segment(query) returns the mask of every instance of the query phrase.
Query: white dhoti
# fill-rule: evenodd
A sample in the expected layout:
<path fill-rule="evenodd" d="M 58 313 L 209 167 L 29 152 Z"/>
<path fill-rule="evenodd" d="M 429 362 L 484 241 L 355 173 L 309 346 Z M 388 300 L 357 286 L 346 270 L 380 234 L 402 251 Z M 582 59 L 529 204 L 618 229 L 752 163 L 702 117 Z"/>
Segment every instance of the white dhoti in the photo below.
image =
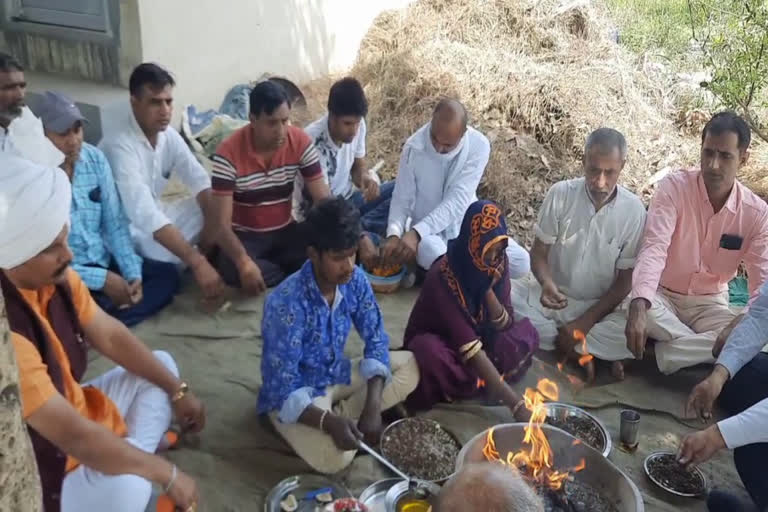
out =
<path fill-rule="evenodd" d="M 516 317 L 524 316 L 528 318 L 539 332 L 540 348 L 544 350 L 554 350 L 559 328 L 576 319 L 595 304 L 598 300 L 581 300 L 568 297 L 568 306 L 560 310 L 552 310 L 544 307 L 540 302 L 541 288 L 534 275 L 530 274 L 524 278 L 511 281 L 511 300 Z M 608 361 L 617 361 L 634 358 L 632 354 L 627 348 L 625 332 L 627 313 L 627 305 L 626 301 L 592 327 L 586 337 L 587 351 L 598 359 Z M 584 352 L 579 344 L 575 349 L 580 353 Z"/>
<path fill-rule="evenodd" d="M 193 245 L 197 243 L 204 224 L 203 214 L 195 197 L 165 203 L 161 201 L 160 208 L 174 226 L 179 230 L 186 241 Z M 144 257 L 153 260 L 177 264 L 181 264 L 180 259 L 169 251 L 155 240 L 153 234 L 142 231 L 131 224 L 131 234 L 138 253 Z"/>
<path fill-rule="evenodd" d="M 683 368 L 703 363 L 714 363 L 712 350 L 719 334 L 737 315 L 730 309 L 728 291 L 720 294 L 693 296 L 679 294 L 660 288 L 657 292 L 648 315 L 647 328 L 648 337 L 657 340 L 655 350 L 658 367 L 662 373 L 671 374 Z"/>
<path fill-rule="evenodd" d="M 83 385 L 96 387 L 102 391 L 114 402 L 127 424 L 127 435 L 125 440 L 146 453 L 154 453 L 171 422 L 172 410 L 169 398 L 166 392 L 145 380 L 118 367 Z M 144 512 L 151 497 L 152 483 L 136 475 L 107 475 L 81 465 L 66 475 L 63 483 L 61 505 L 62 512 L 75 512 L 105 510 L 112 512 Z M 154 356 L 177 377 L 178 369 L 171 355 L 162 351 L 155 351 Z"/>

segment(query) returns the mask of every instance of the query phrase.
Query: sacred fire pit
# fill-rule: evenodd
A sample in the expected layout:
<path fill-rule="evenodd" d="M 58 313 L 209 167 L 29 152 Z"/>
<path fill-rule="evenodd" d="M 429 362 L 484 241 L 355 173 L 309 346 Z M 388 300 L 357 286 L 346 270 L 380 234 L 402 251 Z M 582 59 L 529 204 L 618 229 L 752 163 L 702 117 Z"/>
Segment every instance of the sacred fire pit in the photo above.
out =
<path fill-rule="evenodd" d="M 558 390 L 554 382 L 544 379 L 538 383 L 537 389 L 527 389 L 525 395 L 526 406 L 532 415 L 530 422 L 499 425 L 476 436 L 465 445 L 457 459 L 457 471 L 465 464 L 489 461 L 495 463 L 518 467 L 522 475 L 542 498 L 547 512 L 643 512 L 644 508 L 640 491 L 630 479 L 599 452 L 562 430 L 544 423 L 547 415 L 544 399 L 557 400 Z"/>

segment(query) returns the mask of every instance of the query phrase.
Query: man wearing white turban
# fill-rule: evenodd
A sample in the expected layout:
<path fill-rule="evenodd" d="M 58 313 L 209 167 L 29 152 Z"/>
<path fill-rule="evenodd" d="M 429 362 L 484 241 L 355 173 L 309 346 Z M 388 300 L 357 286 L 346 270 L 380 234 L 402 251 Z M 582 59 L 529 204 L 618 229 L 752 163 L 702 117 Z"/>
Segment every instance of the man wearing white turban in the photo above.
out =
<path fill-rule="evenodd" d="M 170 424 L 173 411 L 182 428 L 199 431 L 205 423 L 204 407 L 179 377 L 176 364 L 167 352 L 151 352 L 121 323 L 103 312 L 94 302 L 86 286 L 69 266 L 72 256 L 67 244 L 71 191 L 67 175 L 60 169 L 43 167 L 10 153 L 0 153 L 0 281 L 19 370 L 23 413 L 30 432 L 43 487 L 46 512 L 68 512 L 109 509 L 113 512 L 143 512 L 150 500 L 153 482 L 161 486 L 178 508 L 194 512 L 198 498 L 195 482 L 163 458 L 153 455 Z M 116 363 L 118 367 L 81 386 L 80 381 L 86 370 L 88 345 Z"/>

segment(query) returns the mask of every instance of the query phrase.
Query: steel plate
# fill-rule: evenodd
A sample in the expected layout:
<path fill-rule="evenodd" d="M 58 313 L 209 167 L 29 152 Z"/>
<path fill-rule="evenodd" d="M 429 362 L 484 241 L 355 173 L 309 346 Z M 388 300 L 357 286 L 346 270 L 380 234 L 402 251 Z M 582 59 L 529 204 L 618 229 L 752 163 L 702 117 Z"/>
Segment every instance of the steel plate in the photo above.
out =
<path fill-rule="evenodd" d="M 402 423 L 417 420 L 422 422 L 426 422 L 434 424 L 438 428 L 446 432 L 457 444 L 460 450 L 463 445 L 456 436 L 449 430 L 444 427 L 437 421 L 420 417 L 415 417 L 413 418 L 406 418 L 395 421 L 385 428 L 381 436 L 380 449 L 380 453 L 399 469 L 407 474 L 402 468 L 398 467 L 387 453 L 386 443 L 388 434 L 391 434 L 392 430 L 398 425 Z M 442 479 L 431 481 L 430 483 L 441 485 L 447 481 L 456 472 L 454 472 Z M 408 475 L 413 479 L 415 479 L 414 475 Z"/>
<path fill-rule="evenodd" d="M 612 450 L 612 442 L 610 434 L 604 424 L 596 417 L 582 409 L 568 404 L 556 402 L 545 403 L 547 412 L 547 416 L 559 419 L 563 419 L 568 416 L 575 416 L 587 418 L 597 426 L 601 433 L 603 438 L 604 446 L 601 453 L 607 458 Z M 597 447 L 592 447 L 599 451 Z"/>
<path fill-rule="evenodd" d="M 700 479 L 702 486 L 702 493 L 682 493 L 668 487 L 651 475 L 649 469 L 649 463 L 656 458 L 665 455 L 677 455 L 671 452 L 655 452 L 646 457 L 643 465 L 646 476 L 656 485 L 660 488 L 674 495 L 687 498 L 697 498 L 706 495 L 708 486 L 707 480 L 703 472 L 698 467 L 694 467 L 691 469 Z"/>
<path fill-rule="evenodd" d="M 265 501 L 264 512 L 282 512 L 280 504 L 288 495 L 293 494 L 296 498 L 299 504 L 297 512 L 315 512 L 316 508 L 320 505 L 315 499 L 308 500 L 304 499 L 307 494 L 316 490 L 326 488 L 331 488 L 333 499 L 348 498 L 353 497 L 351 493 L 342 485 L 326 477 L 319 475 L 305 474 L 286 478 L 270 490 Z"/>

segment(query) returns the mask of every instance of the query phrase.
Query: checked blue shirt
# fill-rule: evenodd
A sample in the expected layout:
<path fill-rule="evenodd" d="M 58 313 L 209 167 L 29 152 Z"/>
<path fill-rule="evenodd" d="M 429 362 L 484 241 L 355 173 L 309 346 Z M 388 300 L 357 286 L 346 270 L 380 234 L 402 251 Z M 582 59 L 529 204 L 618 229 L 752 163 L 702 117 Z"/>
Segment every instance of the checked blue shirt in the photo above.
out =
<path fill-rule="evenodd" d="M 356 267 L 350 282 L 338 286 L 333 304 L 329 305 L 317 286 L 311 261 L 307 261 L 300 270 L 287 278 L 266 298 L 262 323 L 263 351 L 262 368 L 263 384 L 259 395 L 258 414 L 279 410 L 278 419 L 284 423 L 295 423 L 314 397 L 324 395 L 327 387 L 335 385 L 348 385 L 351 381 L 351 362 L 343 354 L 352 323 L 365 343 L 364 357 L 360 364 L 360 373 L 365 380 L 378 376 L 390 380 L 389 339 L 384 329 L 381 313 L 370 284 L 360 268 Z"/>
<path fill-rule="evenodd" d="M 68 241 L 74 255 L 73 266 L 90 290 L 101 290 L 105 283 L 107 271 L 113 259 L 117 265 L 123 278 L 130 282 L 142 278 L 142 258 L 136 253 L 130 234 L 128 220 L 124 213 L 109 164 L 102 151 L 84 142 L 79 159 L 75 165 L 72 183 L 71 225 Z"/>

